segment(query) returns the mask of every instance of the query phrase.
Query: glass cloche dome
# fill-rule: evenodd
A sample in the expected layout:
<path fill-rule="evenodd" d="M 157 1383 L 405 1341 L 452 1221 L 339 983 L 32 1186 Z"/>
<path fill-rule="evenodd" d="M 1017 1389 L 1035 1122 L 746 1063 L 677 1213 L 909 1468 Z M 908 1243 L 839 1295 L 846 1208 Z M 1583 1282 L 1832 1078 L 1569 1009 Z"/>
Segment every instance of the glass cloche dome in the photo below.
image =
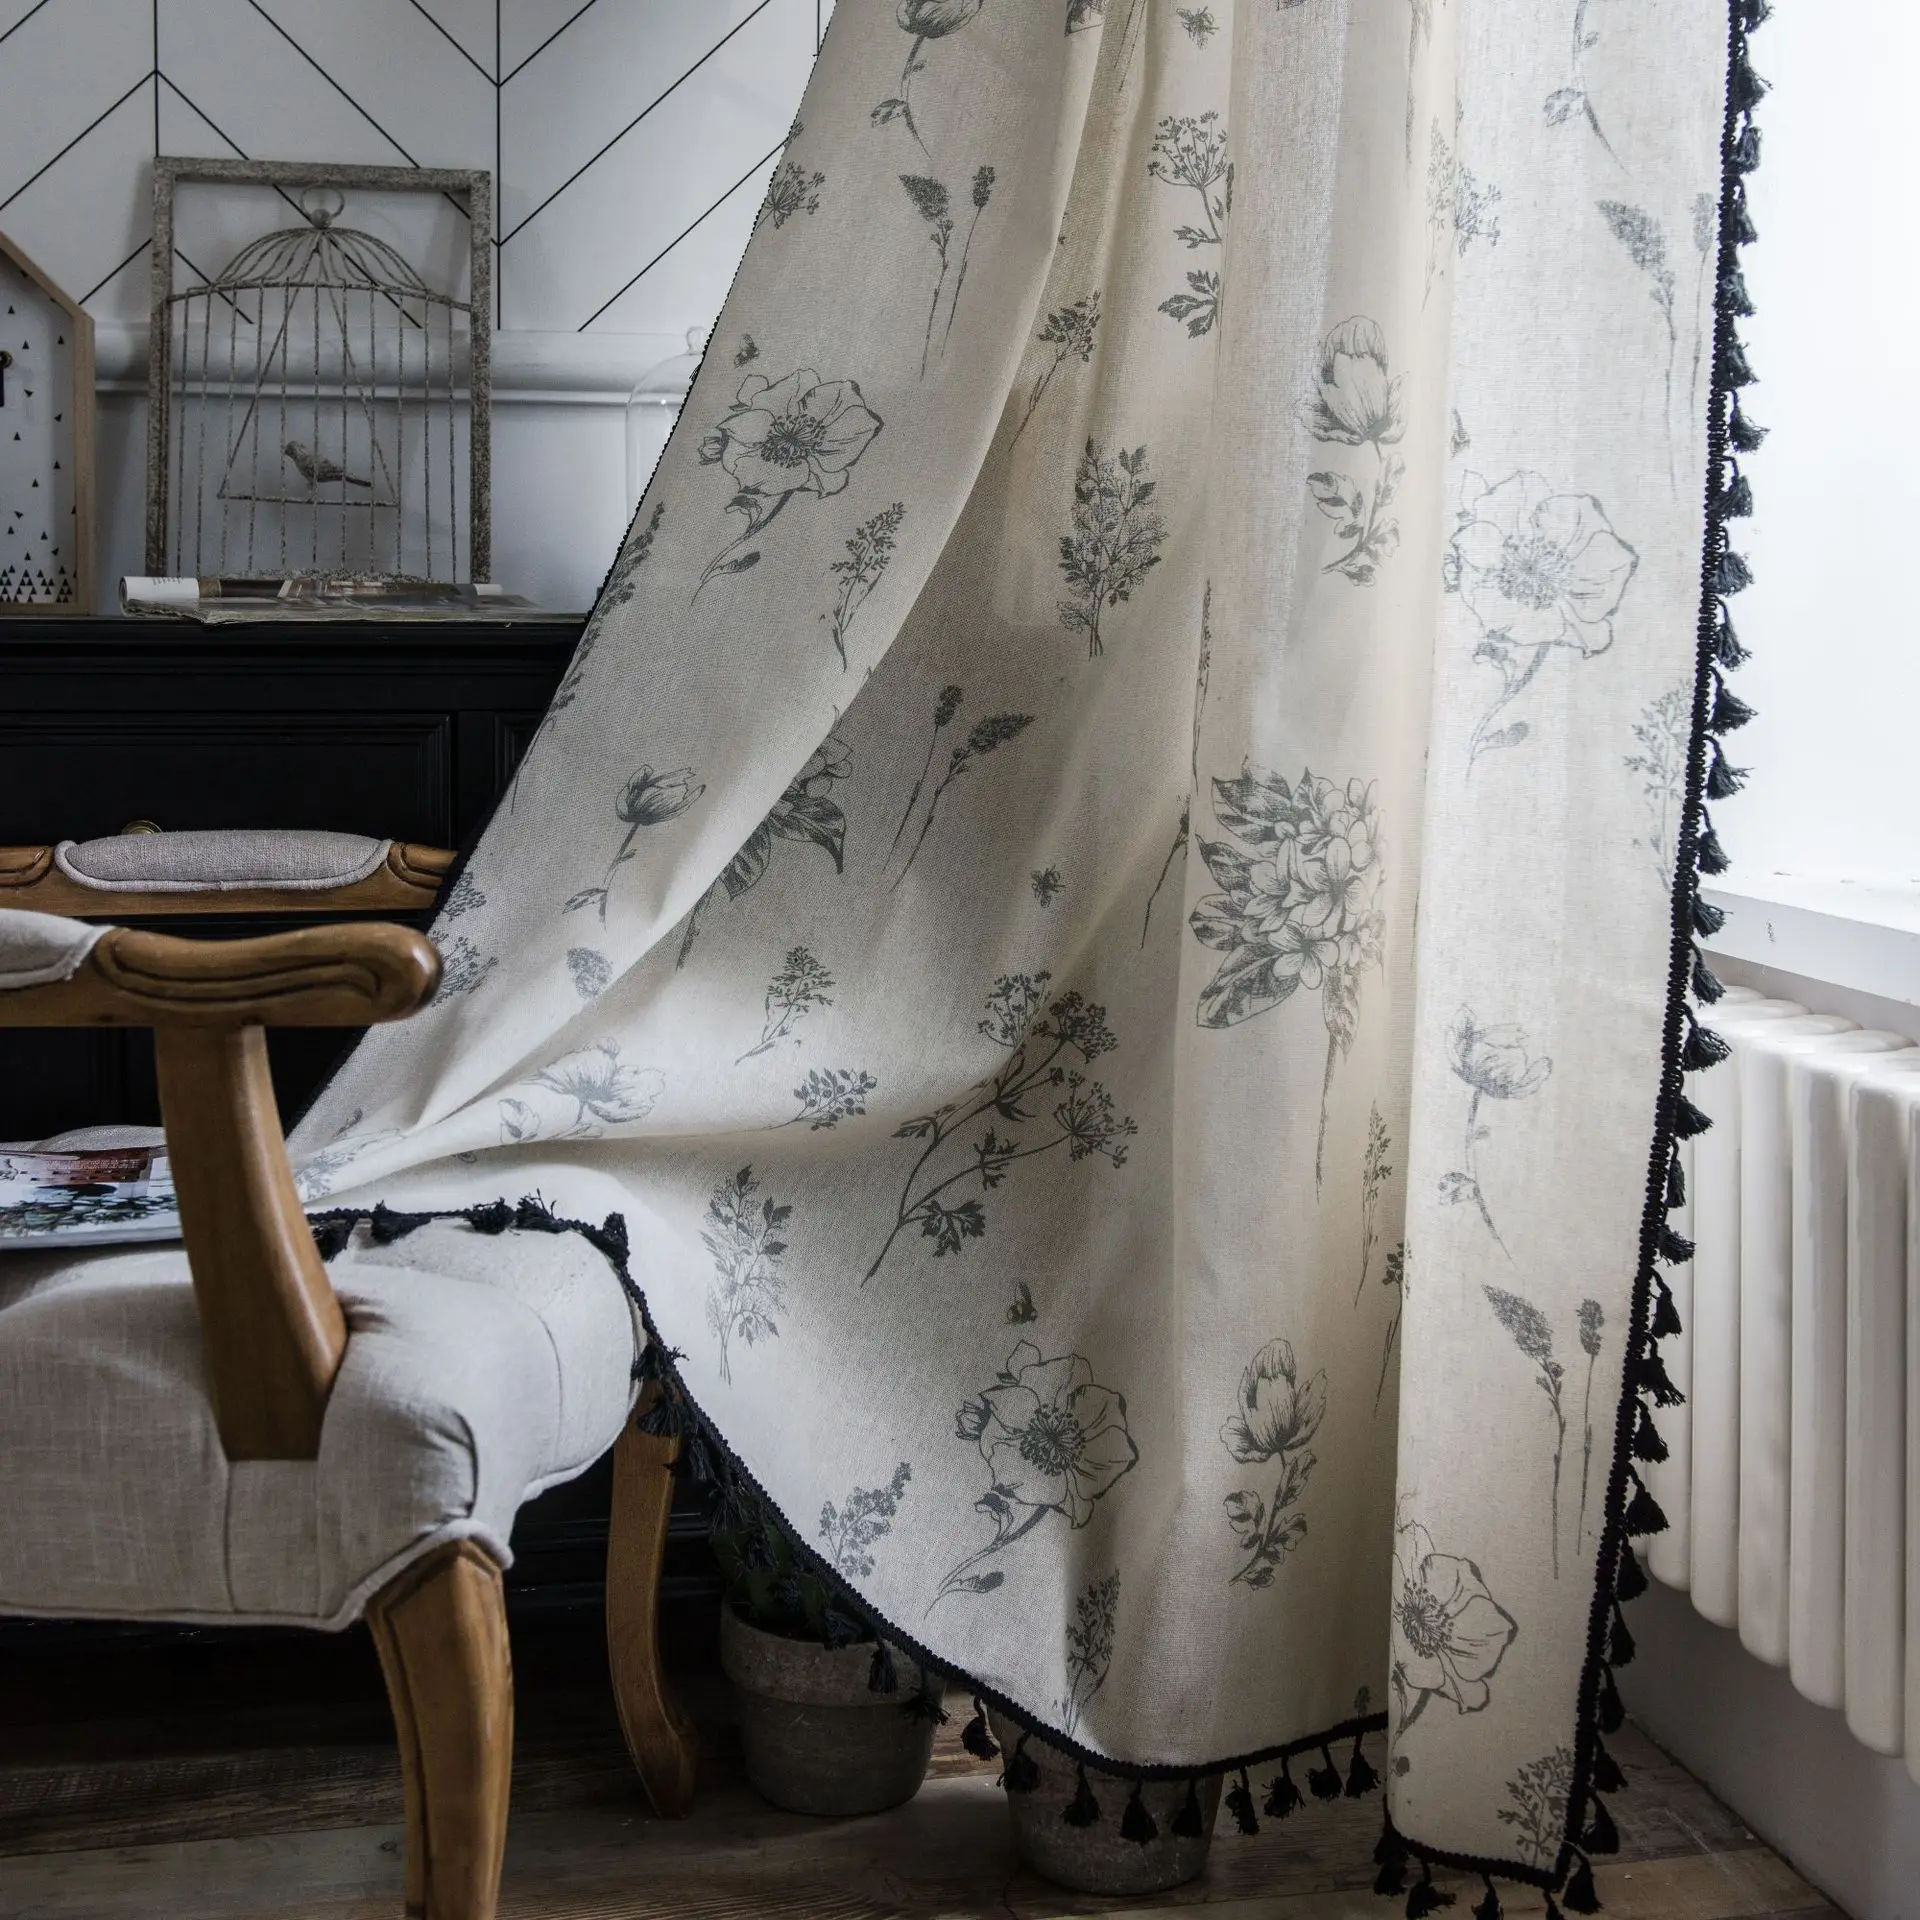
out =
<path fill-rule="evenodd" d="M 625 471 L 628 514 L 636 510 L 699 366 L 705 342 L 705 330 L 697 327 L 687 329 L 684 349 L 649 368 L 631 389 L 625 405 Z"/>

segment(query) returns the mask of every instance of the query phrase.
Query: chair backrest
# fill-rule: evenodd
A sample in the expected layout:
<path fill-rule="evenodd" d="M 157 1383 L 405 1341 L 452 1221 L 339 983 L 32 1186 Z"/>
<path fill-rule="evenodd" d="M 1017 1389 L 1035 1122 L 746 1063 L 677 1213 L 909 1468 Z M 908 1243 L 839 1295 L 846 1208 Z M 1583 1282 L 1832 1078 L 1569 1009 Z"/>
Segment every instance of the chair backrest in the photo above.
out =
<path fill-rule="evenodd" d="M 328 1396 L 346 1343 L 346 1326 L 295 1190 L 268 1068 L 264 1027 L 360 1026 L 405 1016 L 424 1002 L 439 985 L 439 957 L 427 939 L 404 928 L 376 923 L 342 923 L 247 940 L 196 941 L 124 928 L 94 929 L 36 914 L 0 910 L 0 959 L 11 948 L 31 960 L 11 973 L 32 983 L 8 987 L 0 964 L 0 1026 L 146 1026 L 154 1029 L 163 1121 L 206 1354 L 210 1396 L 229 1459 L 314 1459 Z"/>

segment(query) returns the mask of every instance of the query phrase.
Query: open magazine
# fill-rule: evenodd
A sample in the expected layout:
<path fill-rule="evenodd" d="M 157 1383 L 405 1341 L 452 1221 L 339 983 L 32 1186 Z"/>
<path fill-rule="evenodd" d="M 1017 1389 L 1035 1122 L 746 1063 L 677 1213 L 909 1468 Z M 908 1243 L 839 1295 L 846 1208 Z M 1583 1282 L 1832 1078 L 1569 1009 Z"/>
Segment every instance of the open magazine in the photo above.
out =
<path fill-rule="evenodd" d="M 0 1250 L 176 1240 L 181 1230 L 166 1148 L 157 1129 L 101 1129 L 38 1143 L 0 1144 Z M 101 1135 L 119 1135 L 112 1144 L 101 1142 Z"/>

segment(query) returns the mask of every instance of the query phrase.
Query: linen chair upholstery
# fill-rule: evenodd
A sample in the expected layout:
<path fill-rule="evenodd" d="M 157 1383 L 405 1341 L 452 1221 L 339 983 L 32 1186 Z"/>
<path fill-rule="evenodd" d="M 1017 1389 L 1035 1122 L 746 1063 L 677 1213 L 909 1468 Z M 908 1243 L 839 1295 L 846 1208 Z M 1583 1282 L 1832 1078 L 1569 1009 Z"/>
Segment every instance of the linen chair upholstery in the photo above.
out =
<path fill-rule="evenodd" d="M 397 927 L 347 923 L 247 941 L 189 941 L 0 907 L 0 1025 L 153 1025 L 185 1246 L 0 1252 L 0 1613 L 337 1627 L 368 1617 L 393 1699 L 407 1793 L 407 1911 L 434 1920 L 486 1920 L 494 1911 L 505 1826 L 513 1699 L 501 1581 L 514 1514 L 526 1499 L 616 1453 L 607 1622 L 615 1697 L 643 1783 L 661 1812 L 684 1814 L 691 1802 L 693 1742 L 660 1674 L 654 1617 L 674 1444 L 641 1436 L 629 1420 L 639 1326 L 606 1257 L 577 1232 L 482 1232 L 460 1220 L 436 1221 L 379 1245 L 362 1225 L 324 1268 L 297 1201 L 266 1071 L 262 1025 L 361 1025 L 410 1013 L 438 984 L 438 958 L 423 938 Z"/>

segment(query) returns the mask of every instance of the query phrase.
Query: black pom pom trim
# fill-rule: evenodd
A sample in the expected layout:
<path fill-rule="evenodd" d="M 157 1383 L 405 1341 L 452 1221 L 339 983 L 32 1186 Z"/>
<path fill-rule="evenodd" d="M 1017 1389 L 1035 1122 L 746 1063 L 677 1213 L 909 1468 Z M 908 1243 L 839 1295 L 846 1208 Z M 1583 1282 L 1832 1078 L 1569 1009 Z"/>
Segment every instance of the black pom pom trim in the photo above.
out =
<path fill-rule="evenodd" d="M 1269 1818 L 1280 1819 L 1288 1817 L 1304 1803 L 1300 1790 L 1291 1775 L 1289 1758 L 1282 1757 L 1281 1772 L 1271 1781 L 1264 1809 Z"/>

